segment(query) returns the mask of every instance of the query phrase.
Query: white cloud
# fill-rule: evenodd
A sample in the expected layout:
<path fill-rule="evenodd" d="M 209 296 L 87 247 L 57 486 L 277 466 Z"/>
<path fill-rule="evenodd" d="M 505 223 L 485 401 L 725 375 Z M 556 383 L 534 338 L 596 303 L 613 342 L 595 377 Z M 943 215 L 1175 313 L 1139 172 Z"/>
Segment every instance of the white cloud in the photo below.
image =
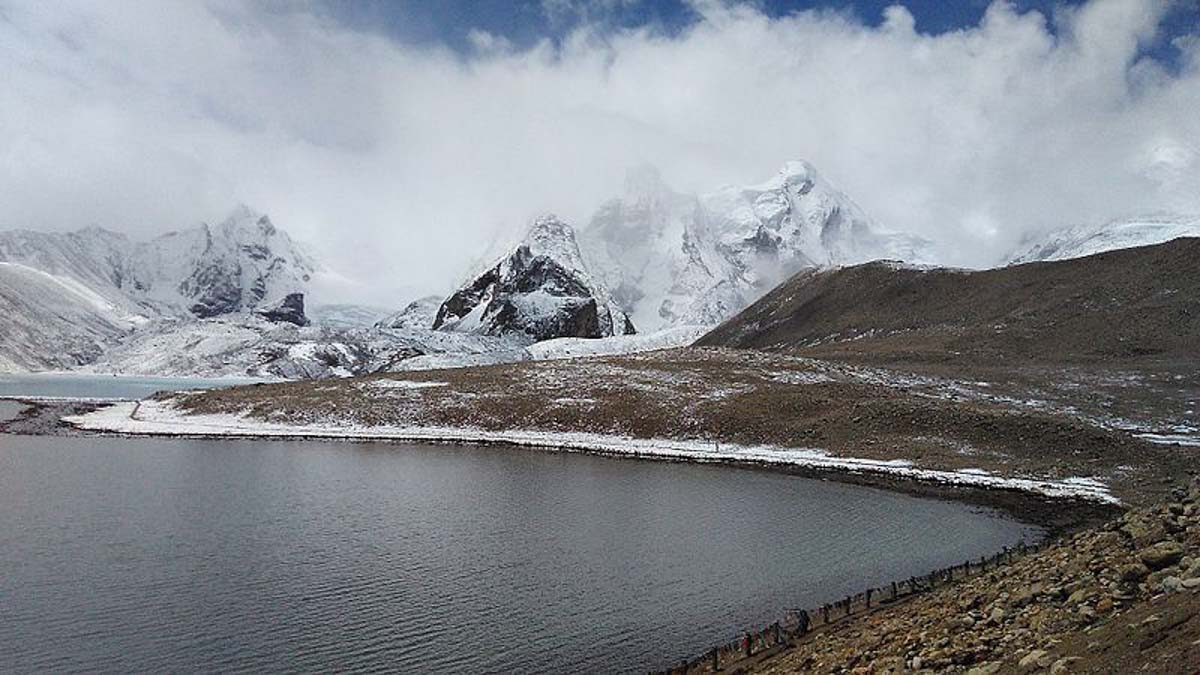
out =
<path fill-rule="evenodd" d="M 649 30 L 613 34 L 584 28 L 556 47 L 546 42 L 521 52 L 497 36 L 475 33 L 476 55 L 412 47 L 351 30 L 302 5 L 281 12 L 236 2 L 8 3 L 0 4 L 0 227 L 71 228 L 93 223 L 145 233 L 220 217 L 232 204 L 244 200 L 314 245 L 337 270 L 375 290 L 369 300 L 401 305 L 397 292 L 444 291 L 498 232 L 521 227 L 531 214 L 550 209 L 579 222 L 619 188 L 625 167 L 649 161 L 681 188 L 704 190 L 722 183 L 760 181 L 789 158 L 808 158 L 882 223 L 940 241 L 946 263 L 992 264 L 1025 234 L 1072 223 L 1160 209 L 1200 211 L 1200 50 L 1194 37 L 1177 40 L 1184 62 L 1178 74 L 1136 58 L 1139 45 L 1153 39 L 1165 5 L 1151 0 L 1097 0 L 1061 15 L 1057 37 L 1041 15 L 994 3 L 978 27 L 935 36 L 917 34 L 909 12 L 893 6 L 879 28 L 866 27 L 844 13 L 803 13 L 772 20 L 748 6 L 696 2 L 702 21 L 676 37 Z"/>

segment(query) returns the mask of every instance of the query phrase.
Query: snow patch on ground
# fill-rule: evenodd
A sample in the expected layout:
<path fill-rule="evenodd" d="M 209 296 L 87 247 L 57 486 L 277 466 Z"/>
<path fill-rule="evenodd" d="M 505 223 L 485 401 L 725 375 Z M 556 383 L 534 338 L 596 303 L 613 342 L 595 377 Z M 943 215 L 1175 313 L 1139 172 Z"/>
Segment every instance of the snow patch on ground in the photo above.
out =
<path fill-rule="evenodd" d="M 1192 446 L 1200 447 L 1200 435 L 1174 434 L 1162 434 L 1145 433 L 1141 434 L 1136 434 L 1136 436 L 1153 443 L 1162 444 Z"/>
<path fill-rule="evenodd" d="M 969 470 L 953 471 L 921 469 L 904 460 L 885 461 L 831 456 L 821 449 L 723 444 L 702 440 L 640 439 L 605 434 L 528 430 L 493 431 L 475 428 L 380 426 L 368 427 L 339 424 L 313 424 L 295 425 L 266 422 L 237 415 L 186 415 L 170 401 L 147 400 L 139 402 L 121 403 L 83 415 L 64 417 L 64 421 L 84 430 L 133 434 L 235 437 L 317 438 L 478 443 L 501 443 L 519 446 L 590 452 L 620 456 L 703 462 L 729 462 L 774 465 L 885 475 L 900 478 L 973 487 L 1019 490 L 1055 497 L 1076 498 L 1107 503 L 1119 503 L 1103 484 L 1094 478 L 1070 478 L 1063 480 L 1000 477 Z"/>
<path fill-rule="evenodd" d="M 576 338 L 557 338 L 536 343 L 526 348 L 534 360 L 539 360 L 593 356 L 619 355 L 686 346 L 690 345 L 710 330 L 709 326 L 679 326 L 650 333 L 614 336 L 598 339 Z"/>
<path fill-rule="evenodd" d="M 369 381 L 366 386 L 378 389 L 416 389 L 436 387 L 445 387 L 449 385 L 449 382 L 427 381 L 416 381 L 400 380 L 382 379 Z"/>

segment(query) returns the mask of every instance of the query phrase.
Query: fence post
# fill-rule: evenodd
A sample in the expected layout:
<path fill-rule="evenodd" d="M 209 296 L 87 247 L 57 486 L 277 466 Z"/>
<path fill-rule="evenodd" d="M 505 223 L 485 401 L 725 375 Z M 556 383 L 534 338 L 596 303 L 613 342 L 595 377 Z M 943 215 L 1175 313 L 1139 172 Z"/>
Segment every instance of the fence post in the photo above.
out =
<path fill-rule="evenodd" d="M 744 638 L 745 642 L 745 657 L 749 658 L 753 655 L 753 650 L 752 635 L 749 633 L 747 633 Z"/>

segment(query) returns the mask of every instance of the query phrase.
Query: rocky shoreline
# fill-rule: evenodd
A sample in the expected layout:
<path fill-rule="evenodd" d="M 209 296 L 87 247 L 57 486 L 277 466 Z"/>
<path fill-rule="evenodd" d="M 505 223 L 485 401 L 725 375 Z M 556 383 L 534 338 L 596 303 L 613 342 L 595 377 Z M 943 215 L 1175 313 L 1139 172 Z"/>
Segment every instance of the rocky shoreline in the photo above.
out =
<path fill-rule="evenodd" d="M 1080 673 L 1122 672 L 1195 673 L 1200 667 L 1200 479 L 1194 479 L 1188 489 L 1177 488 L 1168 502 L 1132 510 L 1101 525 L 1059 538 L 1041 550 L 899 604 L 838 622 L 793 641 L 775 654 L 722 668 L 725 672 L 914 673 L 931 672 L 976 675 L 1017 672 Z M 712 670 L 700 664 L 689 672 Z"/>

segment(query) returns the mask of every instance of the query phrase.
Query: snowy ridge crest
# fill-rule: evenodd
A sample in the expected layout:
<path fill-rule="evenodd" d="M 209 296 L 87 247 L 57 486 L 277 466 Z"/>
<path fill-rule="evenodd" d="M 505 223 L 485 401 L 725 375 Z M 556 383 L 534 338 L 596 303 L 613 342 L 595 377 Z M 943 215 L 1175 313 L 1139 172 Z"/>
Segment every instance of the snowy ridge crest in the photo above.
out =
<path fill-rule="evenodd" d="M 1099 224 L 1079 225 L 1052 232 L 1039 239 L 1028 242 L 1009 258 L 1009 264 L 1018 264 L 1030 262 L 1064 260 L 1088 256 L 1108 251 L 1163 243 L 1182 237 L 1200 237 L 1200 217 L 1175 214 L 1156 214 L 1147 216 L 1113 220 Z"/>

